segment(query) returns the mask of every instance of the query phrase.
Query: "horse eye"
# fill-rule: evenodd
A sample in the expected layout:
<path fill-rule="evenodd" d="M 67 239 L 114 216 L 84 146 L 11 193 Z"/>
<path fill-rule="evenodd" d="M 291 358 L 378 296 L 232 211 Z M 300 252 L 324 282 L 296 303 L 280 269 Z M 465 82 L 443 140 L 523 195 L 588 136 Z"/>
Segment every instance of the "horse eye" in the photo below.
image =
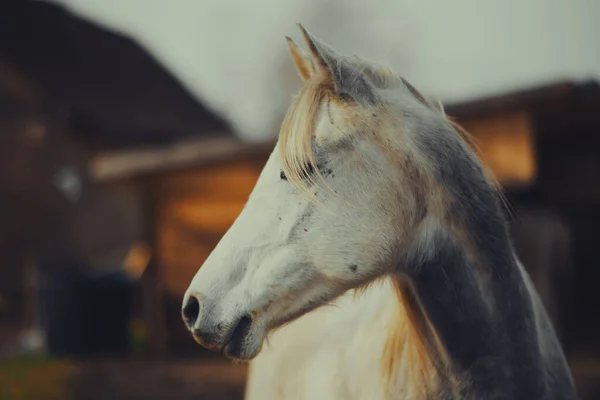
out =
<path fill-rule="evenodd" d="M 287 177 L 282 169 L 280 172 L 280 179 L 285 180 L 287 181 Z"/>

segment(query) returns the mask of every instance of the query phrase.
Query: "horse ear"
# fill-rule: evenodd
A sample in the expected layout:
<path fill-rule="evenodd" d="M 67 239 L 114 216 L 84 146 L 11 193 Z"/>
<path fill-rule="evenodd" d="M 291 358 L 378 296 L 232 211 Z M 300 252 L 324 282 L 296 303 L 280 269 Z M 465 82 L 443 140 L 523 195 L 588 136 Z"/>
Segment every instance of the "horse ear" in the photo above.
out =
<path fill-rule="evenodd" d="M 302 25 L 298 24 L 313 60 L 317 71 L 326 71 L 333 82 L 336 90 L 338 94 L 348 94 L 363 106 L 374 105 L 376 101 L 373 85 L 372 84 L 362 70 L 354 66 L 347 58 L 340 55 L 331 47 L 307 32 Z"/>
<path fill-rule="evenodd" d="M 300 76 L 303 81 L 309 80 L 308 79 L 315 74 L 315 68 L 311 59 L 310 55 L 296 45 L 290 37 L 286 37 L 289 47 L 292 58 Z"/>
<path fill-rule="evenodd" d="M 310 52 L 316 63 L 319 70 L 325 70 L 331 73 L 331 65 L 334 64 L 335 60 L 341 58 L 334 49 L 307 32 L 305 28 L 300 24 L 298 24 L 305 42 L 308 47 Z"/>

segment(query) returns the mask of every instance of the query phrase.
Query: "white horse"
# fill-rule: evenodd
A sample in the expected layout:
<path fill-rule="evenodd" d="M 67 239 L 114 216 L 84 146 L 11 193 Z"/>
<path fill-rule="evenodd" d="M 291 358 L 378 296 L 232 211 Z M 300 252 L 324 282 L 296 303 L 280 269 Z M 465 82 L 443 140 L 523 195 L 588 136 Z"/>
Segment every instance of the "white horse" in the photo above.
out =
<path fill-rule="evenodd" d="M 252 360 L 246 398 L 253 400 L 308 399 L 576 399 L 573 382 L 559 342 L 531 282 L 515 256 L 495 188 L 486 177 L 479 162 L 448 119 L 405 80 L 390 71 L 354 57 L 344 57 L 300 27 L 309 52 L 302 51 L 288 38 L 292 55 L 304 85 L 284 119 L 279 140 L 241 214 L 194 277 L 183 301 L 182 317 L 198 343 L 234 359 Z"/>

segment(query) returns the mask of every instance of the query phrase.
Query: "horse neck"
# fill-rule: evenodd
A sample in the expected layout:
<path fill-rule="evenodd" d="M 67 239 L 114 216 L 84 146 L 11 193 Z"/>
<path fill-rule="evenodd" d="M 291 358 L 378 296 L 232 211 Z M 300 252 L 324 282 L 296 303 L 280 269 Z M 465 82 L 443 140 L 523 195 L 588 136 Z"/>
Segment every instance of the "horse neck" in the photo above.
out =
<path fill-rule="evenodd" d="M 483 390 L 490 387 L 507 389 L 507 394 L 514 390 L 515 398 L 535 398 L 539 392 L 541 361 L 531 297 L 511 246 L 501 217 L 497 215 L 482 215 L 477 218 L 475 223 L 461 225 L 472 229 L 468 234 L 459 232 L 453 235 L 447 230 L 436 233 L 433 249 L 426 257 L 418 257 L 397 280 L 400 301 L 407 312 L 413 331 L 414 343 L 420 343 L 423 350 L 416 358 L 424 370 L 435 368 L 436 385 L 446 386 L 446 390 L 460 391 L 464 381 Z"/>
<path fill-rule="evenodd" d="M 432 365 L 438 372 L 439 379 L 458 376 L 469 382 L 471 386 L 505 388 L 507 394 L 514 393 L 511 398 L 538 398 L 543 389 L 540 382 L 541 360 L 532 300 L 510 242 L 506 221 L 503 215 L 498 194 L 486 178 L 481 165 L 465 143 L 446 124 L 434 125 L 419 120 L 414 122 L 413 130 L 406 135 L 410 157 L 417 172 L 413 177 L 424 190 L 413 190 L 418 204 L 424 204 L 424 218 L 417 223 L 406 257 L 401 259 L 396 272 L 400 303 L 407 312 L 417 342 L 422 342 L 427 357 L 418 356 L 425 371 Z M 478 398 L 487 398 L 491 395 L 486 392 Z"/>

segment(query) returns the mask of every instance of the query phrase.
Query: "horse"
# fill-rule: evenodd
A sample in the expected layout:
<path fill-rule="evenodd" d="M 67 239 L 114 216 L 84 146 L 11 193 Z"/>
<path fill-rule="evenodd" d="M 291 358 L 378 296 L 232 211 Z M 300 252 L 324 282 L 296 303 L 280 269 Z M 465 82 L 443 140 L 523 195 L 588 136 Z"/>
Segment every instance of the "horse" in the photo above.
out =
<path fill-rule="evenodd" d="M 412 84 L 389 68 L 353 56 L 344 56 L 299 25 L 306 51 L 287 37 L 291 55 L 303 84 L 285 115 L 277 141 L 241 213 L 194 276 L 183 298 L 182 317 L 196 342 L 233 360 L 250 361 L 246 398 L 251 400 L 280 399 L 512 399 L 525 400 L 576 399 L 573 379 L 557 336 L 531 281 L 517 257 L 510 238 L 500 187 L 488 174 L 458 126 L 447 117 L 442 107 L 421 94 Z"/>

